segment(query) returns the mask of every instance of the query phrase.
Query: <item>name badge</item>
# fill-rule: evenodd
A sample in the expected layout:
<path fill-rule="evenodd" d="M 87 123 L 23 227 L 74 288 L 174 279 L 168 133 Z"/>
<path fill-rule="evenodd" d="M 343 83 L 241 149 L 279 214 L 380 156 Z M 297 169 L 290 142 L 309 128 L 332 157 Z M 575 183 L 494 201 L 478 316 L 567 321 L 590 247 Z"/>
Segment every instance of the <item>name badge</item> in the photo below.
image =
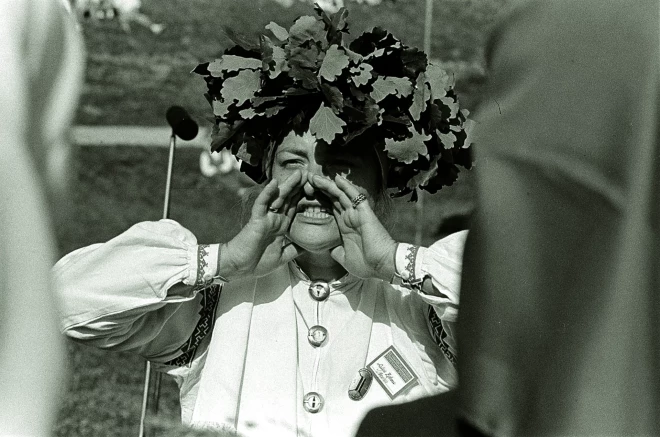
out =
<path fill-rule="evenodd" d="M 418 378 L 410 367 L 394 347 L 391 346 L 381 354 L 367 366 L 378 382 L 392 399 L 408 388 L 416 383 Z"/>

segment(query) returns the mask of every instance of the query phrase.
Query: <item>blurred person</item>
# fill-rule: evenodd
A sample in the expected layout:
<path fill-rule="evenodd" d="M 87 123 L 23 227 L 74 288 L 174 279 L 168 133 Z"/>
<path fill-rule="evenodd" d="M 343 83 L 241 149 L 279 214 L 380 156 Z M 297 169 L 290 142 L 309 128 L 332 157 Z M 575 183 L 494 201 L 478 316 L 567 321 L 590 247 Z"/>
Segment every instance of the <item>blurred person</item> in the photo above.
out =
<path fill-rule="evenodd" d="M 207 177 L 212 177 L 218 174 L 225 176 L 231 174 L 231 173 L 240 169 L 240 162 L 232 155 L 230 151 L 225 149 L 218 152 L 211 152 L 210 150 L 204 149 L 200 155 L 200 170 L 203 175 Z"/>
<path fill-rule="evenodd" d="M 411 424 L 419 436 L 428 430 L 447 429 L 446 435 L 533 436 L 537 435 L 640 436 L 660 435 L 660 238 L 660 108 L 659 1 L 542 0 L 523 3 L 495 30 L 488 52 L 492 88 L 476 117 L 478 205 L 465 251 L 458 337 L 460 386 L 455 392 L 408 405 L 403 409 L 385 408 L 369 413 L 358 435 L 412 435 Z"/>
<path fill-rule="evenodd" d="M 162 23 L 154 23 L 150 17 L 141 11 L 142 4 L 141 0 L 72 0 L 78 15 L 83 18 L 88 18 L 100 20 L 107 19 L 117 19 L 122 29 L 126 32 L 131 32 L 131 23 L 136 23 L 148 29 L 155 34 L 161 34 L 165 27 Z"/>
<path fill-rule="evenodd" d="M 0 1 L 0 81 L 3 85 L 0 94 L 0 146 L 2 155 L 0 177 L 0 326 L 0 435 L 41 436 L 50 435 L 62 391 L 65 352 L 63 342 L 58 329 L 55 298 L 52 292 L 50 270 L 55 260 L 56 250 L 51 221 L 53 208 L 61 208 L 66 188 L 66 166 L 69 150 L 65 140 L 65 132 L 70 123 L 76 104 L 83 65 L 82 46 L 72 18 L 66 11 L 64 4 L 57 0 Z"/>
<path fill-rule="evenodd" d="M 139 223 L 110 241 L 82 248 L 64 257 L 55 267 L 65 307 L 64 330 L 72 339 L 101 348 L 136 352 L 178 380 L 183 423 L 196 428 L 226 430 L 244 435 L 351 436 L 365 413 L 374 406 L 405 402 L 449 390 L 455 383 L 453 325 L 457 314 L 461 256 L 466 232 L 456 233 L 426 248 L 394 241 L 383 224 L 390 206 L 388 192 L 415 195 L 418 188 L 434 192 L 456 180 L 459 165 L 470 168 L 469 142 L 465 130 L 466 118 L 444 73 L 428 63 L 423 52 L 406 46 L 381 28 L 365 33 L 347 46 L 342 42 L 347 32 L 345 9 L 330 17 L 317 8 L 318 17 L 301 17 L 287 30 L 271 22 L 272 39 L 264 35 L 260 47 L 232 47 L 216 62 L 201 64 L 194 71 L 205 78 L 216 121 L 212 150 L 229 150 L 243 161 L 241 169 L 261 185 L 252 197 L 249 220 L 231 241 L 201 245 L 192 233 L 173 220 Z"/>
<path fill-rule="evenodd" d="M 344 7 L 346 2 L 343 0 L 299 0 L 311 4 L 318 4 L 321 8 L 327 12 L 333 13 L 338 11 Z M 382 0 L 350 0 L 360 4 L 365 3 L 369 5 L 375 5 L 380 4 Z M 294 4 L 294 0 L 274 0 L 279 4 L 285 7 L 290 7 Z"/>

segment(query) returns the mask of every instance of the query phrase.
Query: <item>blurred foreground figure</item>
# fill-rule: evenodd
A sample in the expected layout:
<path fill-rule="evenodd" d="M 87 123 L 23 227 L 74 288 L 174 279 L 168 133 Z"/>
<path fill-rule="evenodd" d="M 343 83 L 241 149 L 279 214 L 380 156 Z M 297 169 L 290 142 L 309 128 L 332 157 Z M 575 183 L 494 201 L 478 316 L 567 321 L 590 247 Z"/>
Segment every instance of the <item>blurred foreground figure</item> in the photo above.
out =
<path fill-rule="evenodd" d="M 66 15 L 63 4 L 56 0 L 0 2 L 0 81 L 3 85 L 0 94 L 0 167 L 0 320 L 0 435 L 21 435 L 38 436 L 49 435 L 58 406 L 57 397 L 63 388 L 60 384 L 64 366 L 64 349 L 57 325 L 56 308 L 51 292 L 50 269 L 54 261 L 55 245 L 51 227 L 48 199 L 58 203 L 65 188 L 64 172 L 67 152 L 63 139 L 64 129 L 69 123 L 75 104 L 82 71 L 81 45 L 70 17 Z"/>
<path fill-rule="evenodd" d="M 406 406 L 406 410 L 375 409 L 362 424 L 360 435 L 424 435 L 426 429 L 446 429 L 446 434 L 479 435 L 660 435 L 660 237 L 660 109 L 658 1 L 542 0 L 523 5 L 496 31 L 488 54 L 492 76 L 492 91 L 477 117 L 479 207 L 465 251 L 458 350 L 461 355 L 458 392 Z M 425 416 L 428 422 L 411 430 Z M 462 420 L 462 430 L 457 430 L 456 419 Z"/>

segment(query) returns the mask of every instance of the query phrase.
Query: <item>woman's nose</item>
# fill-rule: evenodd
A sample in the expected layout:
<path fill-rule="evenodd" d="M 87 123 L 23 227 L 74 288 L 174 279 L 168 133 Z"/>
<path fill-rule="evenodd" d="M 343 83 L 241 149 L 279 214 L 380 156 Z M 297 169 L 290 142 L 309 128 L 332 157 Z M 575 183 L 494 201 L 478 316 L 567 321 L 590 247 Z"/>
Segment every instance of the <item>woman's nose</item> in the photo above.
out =
<path fill-rule="evenodd" d="M 314 197 L 315 189 L 310 183 L 308 180 L 303 186 L 303 190 L 305 197 L 309 198 Z"/>
<path fill-rule="evenodd" d="M 313 197 L 316 191 L 309 181 L 309 179 L 314 175 L 323 176 L 323 170 L 321 166 L 314 162 L 310 162 L 306 169 L 306 173 L 305 177 L 309 178 L 305 184 L 304 183 L 303 189 L 305 196 L 309 197 Z"/>

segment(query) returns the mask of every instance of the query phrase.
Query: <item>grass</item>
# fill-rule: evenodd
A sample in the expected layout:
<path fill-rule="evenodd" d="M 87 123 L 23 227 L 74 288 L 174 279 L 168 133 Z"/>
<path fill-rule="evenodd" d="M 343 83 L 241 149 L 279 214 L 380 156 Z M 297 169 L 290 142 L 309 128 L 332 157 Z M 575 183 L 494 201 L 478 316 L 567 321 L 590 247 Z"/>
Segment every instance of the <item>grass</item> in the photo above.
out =
<path fill-rule="evenodd" d="M 197 63 L 215 58 L 229 43 L 222 30 L 223 25 L 241 29 L 244 34 L 255 35 L 271 20 L 288 25 L 297 15 L 310 14 L 310 7 L 297 3 L 288 10 L 269 0 L 144 0 L 144 11 L 156 21 L 166 24 L 165 32 L 157 36 L 134 24 L 132 33 L 124 33 L 115 22 L 85 22 L 83 28 L 88 50 L 86 81 L 76 123 L 91 125 L 163 125 L 165 109 L 175 103 L 185 105 L 197 119 L 207 115 L 208 107 L 203 97 L 204 83 L 188 73 Z M 56 224 L 61 255 L 88 244 L 109 240 L 138 221 L 161 219 L 167 156 L 166 149 L 118 146 L 82 147 L 76 149 L 68 216 Z M 109 353 L 69 343 L 70 377 L 67 393 L 63 397 L 55 430 L 56 436 L 128 436 L 137 434 L 142 389 L 144 362 L 140 358 L 122 353 Z M 238 232 L 241 200 L 236 193 L 247 182 L 238 174 L 222 177 L 204 178 L 198 168 L 199 150 L 178 150 L 174 173 L 170 215 L 192 231 L 202 243 L 225 241 Z M 485 78 L 483 71 L 483 44 L 487 27 L 507 0 L 436 0 L 432 57 L 440 59 L 458 75 L 458 91 L 463 104 L 469 108 L 476 107 Z M 377 8 L 350 4 L 352 31 L 356 34 L 375 25 L 383 25 L 409 44 L 421 47 L 424 0 L 387 1 Z M 424 242 L 428 244 L 440 236 L 439 226 L 443 219 L 471 211 L 474 202 L 473 176 L 467 171 L 456 184 L 427 199 L 424 214 Z M 183 436 L 187 433 L 178 425 L 178 391 L 172 382 L 164 380 L 160 414 L 149 422 L 160 437 Z M 415 224 L 413 209 L 405 200 L 396 200 L 393 211 L 393 238 L 404 241 L 412 241 Z"/>

